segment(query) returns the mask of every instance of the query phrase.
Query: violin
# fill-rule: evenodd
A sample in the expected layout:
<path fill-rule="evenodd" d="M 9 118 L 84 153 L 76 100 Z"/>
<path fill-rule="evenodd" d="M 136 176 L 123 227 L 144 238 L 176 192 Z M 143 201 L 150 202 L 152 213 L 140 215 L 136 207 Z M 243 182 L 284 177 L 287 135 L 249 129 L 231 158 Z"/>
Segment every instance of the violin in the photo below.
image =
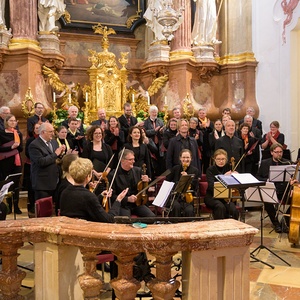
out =
<path fill-rule="evenodd" d="M 148 186 L 148 182 L 143 182 L 142 180 L 140 181 L 139 181 L 137 186 L 138 192 L 143 191 L 142 193 L 138 193 L 136 203 L 137 206 L 141 205 L 145 205 L 148 201 L 148 196 L 146 190 Z M 146 170 L 147 172 L 146 165 L 147 164 L 143 164 L 142 167 L 142 175 L 146 175 Z"/>
<path fill-rule="evenodd" d="M 191 203 L 193 200 L 193 194 L 191 192 L 187 192 L 186 194 L 185 192 L 185 199 L 187 203 Z M 183 168 L 183 170 L 185 173 L 188 167 L 188 165 L 187 164 L 183 164 L 182 166 Z M 191 184 L 188 189 L 189 191 L 191 188 Z"/>
<path fill-rule="evenodd" d="M 109 200 L 106 194 L 105 196 L 104 194 L 102 202 L 103 206 L 104 207 L 106 212 L 110 211 L 109 210 Z M 107 176 L 108 175 L 107 172 L 103 172 L 102 175 L 102 179 L 105 183 L 106 189 L 108 193 L 109 190 L 109 182 Z"/>
<path fill-rule="evenodd" d="M 233 157 L 231 157 L 230 161 L 232 172 L 234 172 L 241 160 L 240 160 L 236 166 L 235 162 L 235 158 Z M 238 190 L 236 189 L 231 189 L 230 197 L 240 197 L 240 194 Z"/>

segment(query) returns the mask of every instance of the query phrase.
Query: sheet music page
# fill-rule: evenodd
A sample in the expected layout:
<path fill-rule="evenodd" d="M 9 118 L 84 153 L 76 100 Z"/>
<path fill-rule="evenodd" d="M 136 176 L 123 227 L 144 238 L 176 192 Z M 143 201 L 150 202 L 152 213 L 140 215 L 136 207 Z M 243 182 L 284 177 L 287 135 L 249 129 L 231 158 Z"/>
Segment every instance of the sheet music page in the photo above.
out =
<path fill-rule="evenodd" d="M 175 183 L 174 182 L 170 182 L 165 180 L 162 185 L 156 197 L 153 202 L 153 205 L 157 206 L 162 207 L 164 206 L 167 199 L 168 198 L 171 191 Z"/>
<path fill-rule="evenodd" d="M 248 173 L 232 173 L 232 176 L 242 184 L 259 183 L 260 181 L 255 178 L 252 174 Z"/>
<path fill-rule="evenodd" d="M 3 201 L 4 197 L 8 192 L 9 187 L 13 184 L 15 183 L 12 181 L 3 185 L 0 191 L 0 204 Z"/>

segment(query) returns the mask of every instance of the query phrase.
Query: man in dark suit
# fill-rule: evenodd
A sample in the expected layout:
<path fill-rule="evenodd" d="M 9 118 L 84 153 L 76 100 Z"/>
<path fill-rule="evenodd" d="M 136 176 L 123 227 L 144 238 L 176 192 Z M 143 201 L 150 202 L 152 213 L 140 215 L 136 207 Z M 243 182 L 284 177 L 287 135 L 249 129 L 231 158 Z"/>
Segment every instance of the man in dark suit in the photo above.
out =
<path fill-rule="evenodd" d="M 240 161 L 241 158 L 244 152 L 244 149 L 242 140 L 241 140 L 235 136 L 235 122 L 232 120 L 228 120 L 225 124 L 225 135 L 216 140 L 215 146 L 215 150 L 219 149 L 223 149 L 227 152 L 229 161 L 230 161 L 233 157 L 236 164 L 240 162 L 238 166 L 237 165 L 237 170 L 238 172 L 242 172 L 244 171 L 243 160 Z"/>
<path fill-rule="evenodd" d="M 99 108 L 98 111 L 98 120 L 95 120 L 91 122 L 91 125 L 99 125 L 102 129 L 104 132 L 107 128 L 108 122 L 106 119 L 106 114 L 105 109 L 101 108 Z"/>
<path fill-rule="evenodd" d="M 154 169 L 155 176 L 157 176 L 164 172 L 165 169 L 164 152 L 161 151 L 162 144 L 162 140 L 164 128 L 164 124 L 162 120 L 156 116 L 158 116 L 158 109 L 155 105 L 151 105 L 149 109 L 149 116 L 144 122 L 144 127 L 146 132 L 146 136 L 151 139 L 152 139 L 156 147 L 158 155 L 157 156 L 157 165 L 158 167 Z"/>
<path fill-rule="evenodd" d="M 56 164 L 56 160 L 65 150 L 65 145 L 58 146 L 57 142 L 52 139 L 54 135 L 54 130 L 53 126 L 49 123 L 42 123 L 39 129 L 39 137 L 34 140 L 29 146 L 29 154 L 31 162 L 31 174 L 32 186 L 34 193 L 35 200 L 49 196 L 53 196 L 55 190 L 59 179 L 59 170 Z"/>
<path fill-rule="evenodd" d="M 130 103 L 125 103 L 124 106 L 124 114 L 119 117 L 118 120 L 119 121 L 121 130 L 124 132 L 125 141 L 127 141 L 128 132 L 130 128 L 131 127 L 136 125 L 137 126 L 143 126 L 144 124 L 144 122 L 138 122 L 136 118 L 132 115 L 132 108 Z"/>
<path fill-rule="evenodd" d="M 30 138 L 31 137 L 34 135 L 34 125 L 38 123 L 42 123 L 48 121 L 43 115 L 45 109 L 43 104 L 39 102 L 36 102 L 34 106 L 35 112 L 35 114 L 27 119 L 27 134 Z"/>
<path fill-rule="evenodd" d="M 188 135 L 189 131 L 189 122 L 184 119 L 180 119 L 177 123 L 178 134 L 170 140 L 169 145 L 167 150 L 166 161 L 166 165 L 167 169 L 171 169 L 176 165 L 181 165 L 180 158 L 180 154 L 183 149 L 189 149 L 192 154 L 191 161 L 191 165 L 199 170 L 199 177 L 201 177 L 201 164 L 198 152 L 198 145 L 196 140 Z"/>
<path fill-rule="evenodd" d="M 246 110 L 246 112 L 247 116 L 251 116 L 253 118 L 252 123 L 252 129 L 255 128 L 259 131 L 262 136 L 263 132 L 262 127 L 262 122 L 258 119 L 254 118 L 255 113 L 255 109 L 252 107 L 248 107 Z M 239 121 L 239 125 L 241 125 L 245 120 L 245 118 Z"/>
<path fill-rule="evenodd" d="M 288 165 L 291 163 L 286 159 L 282 158 L 283 153 L 283 149 L 282 145 L 277 143 L 271 145 L 270 150 L 272 157 L 262 160 L 257 174 L 257 179 L 263 181 L 268 181 L 269 177 L 270 166 L 283 165 Z M 286 231 L 286 228 L 282 228 L 280 224 L 276 215 L 276 210 L 273 204 L 265 202 L 264 204 L 265 208 L 274 227 L 277 233 L 281 233 L 282 231 Z M 287 182 L 276 182 L 275 184 L 277 196 L 279 200 L 283 200 L 282 199 L 286 188 Z"/>

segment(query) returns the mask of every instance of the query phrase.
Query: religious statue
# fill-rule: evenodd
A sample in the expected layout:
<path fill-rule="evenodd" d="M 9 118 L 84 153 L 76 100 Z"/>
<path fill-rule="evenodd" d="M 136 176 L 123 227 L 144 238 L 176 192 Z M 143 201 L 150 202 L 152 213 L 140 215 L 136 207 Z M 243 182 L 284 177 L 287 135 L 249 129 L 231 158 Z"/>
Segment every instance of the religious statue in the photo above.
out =
<path fill-rule="evenodd" d="M 55 25 L 55 21 L 57 20 L 64 14 L 66 6 L 63 0 L 39 0 L 38 3 L 38 7 L 39 27 L 39 31 L 42 32 L 51 32 L 58 31 L 58 27 Z"/>
<path fill-rule="evenodd" d="M 154 16 L 155 14 L 154 10 L 156 9 L 158 10 L 162 10 L 163 6 L 162 5 L 162 0 L 149 0 L 148 5 L 148 7 L 145 13 L 144 14 L 144 18 L 147 20 L 146 25 L 153 31 L 154 35 L 154 41 L 162 41 L 166 40 L 166 39 L 162 32 L 163 31 L 163 27 L 162 25 L 158 23 L 157 18 Z"/>
<path fill-rule="evenodd" d="M 0 30 L 2 29 L 6 30 L 5 17 L 5 1 L 7 0 L 0 0 Z"/>
<path fill-rule="evenodd" d="M 196 3 L 196 8 L 193 28 L 192 31 L 192 42 L 194 46 L 197 46 L 211 44 L 213 45 L 221 42 L 216 39 L 217 21 L 216 4 L 215 0 L 194 0 Z"/>

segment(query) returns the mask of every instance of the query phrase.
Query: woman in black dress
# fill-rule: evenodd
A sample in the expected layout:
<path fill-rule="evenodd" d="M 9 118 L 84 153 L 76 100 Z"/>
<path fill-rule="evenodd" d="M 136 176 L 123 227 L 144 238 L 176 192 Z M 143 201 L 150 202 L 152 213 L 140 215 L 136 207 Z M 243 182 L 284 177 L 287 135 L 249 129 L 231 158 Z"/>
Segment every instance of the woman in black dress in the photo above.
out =
<path fill-rule="evenodd" d="M 20 154 L 23 150 L 22 143 L 22 133 L 16 130 L 17 121 L 14 115 L 8 114 L 4 121 L 5 130 L 0 132 L 0 179 L 1 181 L 5 180 L 8 175 L 16 174 L 22 172 L 22 166 Z M 18 206 L 19 200 L 19 193 L 20 177 L 15 177 L 13 189 L 14 189 L 14 197 L 13 195 L 14 203 L 14 213 L 19 214 L 23 213 Z M 7 201 L 9 208 L 9 214 L 12 210 L 12 198 L 8 196 Z"/>

